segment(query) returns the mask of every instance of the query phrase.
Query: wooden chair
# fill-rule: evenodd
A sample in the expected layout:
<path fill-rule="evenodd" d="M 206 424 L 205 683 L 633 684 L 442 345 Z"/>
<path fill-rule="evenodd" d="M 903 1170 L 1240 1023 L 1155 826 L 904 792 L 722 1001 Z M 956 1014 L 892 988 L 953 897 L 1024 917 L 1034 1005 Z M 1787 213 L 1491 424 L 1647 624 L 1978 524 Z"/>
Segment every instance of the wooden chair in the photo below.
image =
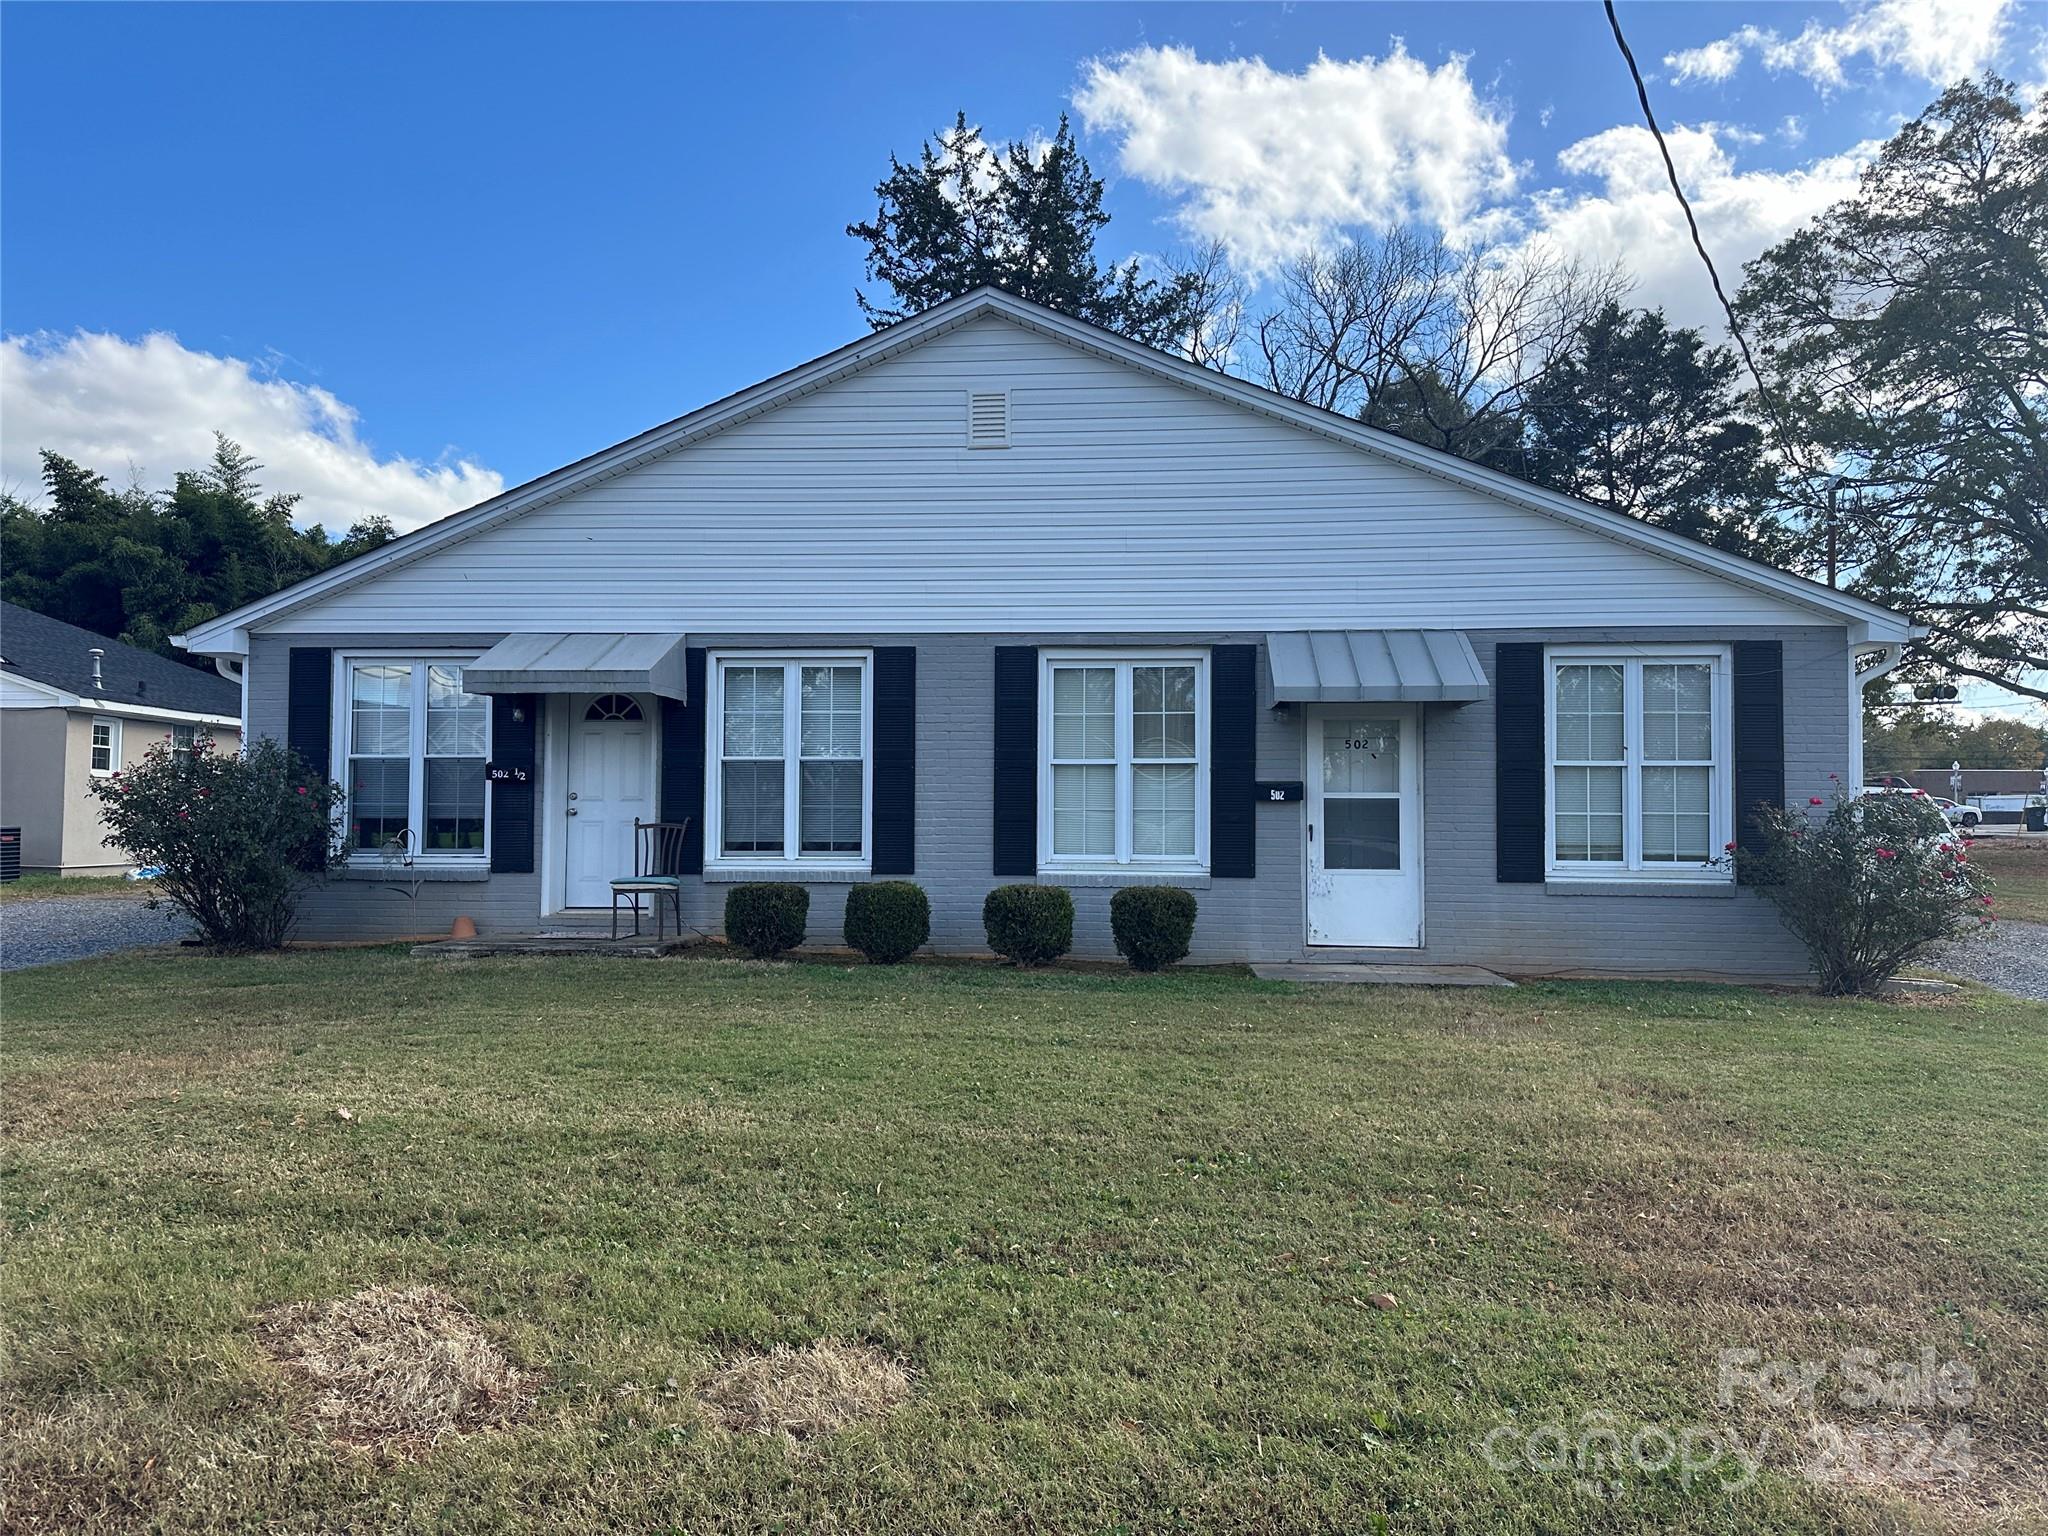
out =
<path fill-rule="evenodd" d="M 690 822 L 687 818 L 678 822 L 644 822 L 634 819 L 635 869 L 633 876 L 612 879 L 612 939 L 616 941 L 621 898 L 629 899 L 633 916 L 633 937 L 640 934 L 640 899 L 643 894 L 652 897 L 657 921 L 657 942 L 664 940 L 663 903 L 673 903 L 679 938 L 683 929 L 680 904 L 684 845 Z"/>

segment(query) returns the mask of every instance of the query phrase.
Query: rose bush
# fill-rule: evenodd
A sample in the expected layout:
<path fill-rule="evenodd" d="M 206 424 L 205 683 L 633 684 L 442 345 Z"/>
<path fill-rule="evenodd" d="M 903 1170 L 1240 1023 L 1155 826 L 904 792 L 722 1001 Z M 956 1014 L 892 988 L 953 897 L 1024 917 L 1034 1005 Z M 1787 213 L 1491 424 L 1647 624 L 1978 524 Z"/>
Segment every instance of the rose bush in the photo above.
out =
<path fill-rule="evenodd" d="M 1928 947 L 1990 924 L 1993 910 L 1990 878 L 1968 860 L 1969 840 L 1954 832 L 1933 802 L 1922 793 L 1838 794 L 1831 804 L 1815 796 L 1802 811 L 1772 806 L 1760 816 L 1761 845 L 1732 851 L 1744 878 L 1776 906 L 1781 918 L 1806 947 L 1823 992 L 1834 996 L 1872 993 Z"/>
<path fill-rule="evenodd" d="M 92 781 L 88 793 L 98 802 L 109 839 L 139 866 L 156 868 L 155 891 L 193 919 L 206 946 L 220 952 L 271 949 L 281 946 L 295 920 L 298 896 L 342 857 L 343 833 L 337 812 L 344 791 L 310 770 L 294 752 L 265 737 L 242 755 L 215 751 L 211 738 L 201 734 L 189 751 L 173 751 L 168 744 L 152 747 L 138 766 Z"/>

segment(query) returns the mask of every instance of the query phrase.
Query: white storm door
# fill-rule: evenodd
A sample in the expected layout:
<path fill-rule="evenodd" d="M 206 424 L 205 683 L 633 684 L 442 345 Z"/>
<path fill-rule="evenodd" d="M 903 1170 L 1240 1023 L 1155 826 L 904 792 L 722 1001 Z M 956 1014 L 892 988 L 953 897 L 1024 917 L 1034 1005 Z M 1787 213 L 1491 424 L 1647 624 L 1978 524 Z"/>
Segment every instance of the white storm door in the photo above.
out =
<path fill-rule="evenodd" d="M 1308 942 L 1311 946 L 1418 947 L 1422 941 L 1422 918 L 1419 733 L 1414 709 L 1333 706 L 1307 715 L 1308 801 Z"/>
<path fill-rule="evenodd" d="M 650 701 L 624 695 L 571 697 L 564 814 L 565 907 L 607 907 L 611 904 L 610 881 L 634 873 L 634 820 L 655 820 L 653 754 L 654 708 Z"/>

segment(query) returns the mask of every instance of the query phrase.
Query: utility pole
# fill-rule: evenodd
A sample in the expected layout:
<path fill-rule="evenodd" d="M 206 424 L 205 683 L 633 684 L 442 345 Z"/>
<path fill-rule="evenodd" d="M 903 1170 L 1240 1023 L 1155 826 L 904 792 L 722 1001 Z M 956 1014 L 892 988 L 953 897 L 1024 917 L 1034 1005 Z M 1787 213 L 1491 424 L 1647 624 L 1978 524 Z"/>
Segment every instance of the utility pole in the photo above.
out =
<path fill-rule="evenodd" d="M 1838 487 L 1831 483 L 1827 493 L 1826 536 L 1826 570 L 1827 584 L 1831 589 L 1838 588 L 1839 529 L 1837 507 Z"/>

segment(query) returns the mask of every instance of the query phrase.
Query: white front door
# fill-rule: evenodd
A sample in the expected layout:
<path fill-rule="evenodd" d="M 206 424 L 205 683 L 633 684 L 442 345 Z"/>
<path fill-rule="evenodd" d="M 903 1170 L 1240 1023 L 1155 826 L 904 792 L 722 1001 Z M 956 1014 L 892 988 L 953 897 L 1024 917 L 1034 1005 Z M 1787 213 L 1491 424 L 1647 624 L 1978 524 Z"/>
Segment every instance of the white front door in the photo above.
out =
<path fill-rule="evenodd" d="M 1307 718 L 1308 941 L 1311 946 L 1416 947 L 1422 943 L 1420 744 L 1416 712 L 1412 707 L 1334 706 L 1310 711 Z"/>
<path fill-rule="evenodd" d="M 651 700 L 621 694 L 571 697 L 564 803 L 565 907 L 609 907 L 611 879 L 634 874 L 634 820 L 655 820 L 653 747 L 655 708 Z"/>

